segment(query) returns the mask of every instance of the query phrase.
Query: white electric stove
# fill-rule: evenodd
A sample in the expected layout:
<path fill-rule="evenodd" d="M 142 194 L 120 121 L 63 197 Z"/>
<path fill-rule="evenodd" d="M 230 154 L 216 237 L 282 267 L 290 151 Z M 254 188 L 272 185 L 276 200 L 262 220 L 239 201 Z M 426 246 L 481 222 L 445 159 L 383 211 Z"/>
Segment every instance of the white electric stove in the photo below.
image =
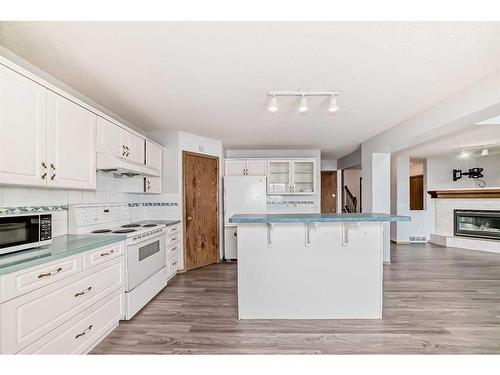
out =
<path fill-rule="evenodd" d="M 85 205 L 70 205 L 68 210 L 69 222 L 68 230 L 70 234 L 122 235 L 127 237 L 126 242 L 126 260 L 127 274 L 125 299 L 126 303 L 126 320 L 130 319 L 161 290 L 166 286 L 167 281 L 166 258 L 166 226 L 152 222 L 140 223 L 135 223 L 131 221 L 127 204 L 87 204 Z"/>

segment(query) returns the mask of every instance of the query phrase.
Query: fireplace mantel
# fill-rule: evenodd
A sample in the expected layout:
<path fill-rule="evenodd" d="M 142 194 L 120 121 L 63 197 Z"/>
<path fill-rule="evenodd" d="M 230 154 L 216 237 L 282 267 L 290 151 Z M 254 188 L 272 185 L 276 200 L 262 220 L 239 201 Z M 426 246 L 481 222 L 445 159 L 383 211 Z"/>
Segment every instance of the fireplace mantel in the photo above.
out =
<path fill-rule="evenodd" d="M 500 198 L 500 188 L 478 188 L 474 189 L 453 189 L 439 190 L 435 190 L 427 191 L 431 198 L 444 199 L 475 199 L 496 198 Z"/>

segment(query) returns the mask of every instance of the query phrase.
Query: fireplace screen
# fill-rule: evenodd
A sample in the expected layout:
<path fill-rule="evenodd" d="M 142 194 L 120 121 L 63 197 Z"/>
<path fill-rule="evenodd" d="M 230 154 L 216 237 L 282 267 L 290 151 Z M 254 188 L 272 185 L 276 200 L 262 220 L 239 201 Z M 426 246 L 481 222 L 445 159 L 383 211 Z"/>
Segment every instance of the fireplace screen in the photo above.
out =
<path fill-rule="evenodd" d="M 494 239 L 500 240 L 500 211 L 478 210 L 454 210 L 454 234 L 457 236 L 461 236 Z"/>

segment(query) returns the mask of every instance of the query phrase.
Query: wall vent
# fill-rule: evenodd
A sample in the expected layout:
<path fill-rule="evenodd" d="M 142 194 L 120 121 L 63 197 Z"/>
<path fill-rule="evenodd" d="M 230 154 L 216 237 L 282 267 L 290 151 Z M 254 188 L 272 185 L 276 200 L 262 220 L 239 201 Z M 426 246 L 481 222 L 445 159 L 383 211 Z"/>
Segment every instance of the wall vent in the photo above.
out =
<path fill-rule="evenodd" d="M 413 236 L 409 236 L 409 242 L 414 243 L 423 243 L 427 242 L 427 238 L 426 236 L 418 235 L 411 235 Z"/>

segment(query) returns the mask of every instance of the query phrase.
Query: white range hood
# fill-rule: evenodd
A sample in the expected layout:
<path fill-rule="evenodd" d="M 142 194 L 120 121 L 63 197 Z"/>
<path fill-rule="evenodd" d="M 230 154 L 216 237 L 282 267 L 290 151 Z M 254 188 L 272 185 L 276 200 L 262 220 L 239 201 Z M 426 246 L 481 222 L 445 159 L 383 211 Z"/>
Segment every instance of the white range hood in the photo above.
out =
<path fill-rule="evenodd" d="M 98 153 L 96 162 L 98 171 L 107 172 L 115 174 L 124 175 L 129 177 L 140 176 L 160 176 L 160 172 L 153 168 L 149 167 L 145 165 L 140 165 L 110 154 L 102 153 Z"/>

